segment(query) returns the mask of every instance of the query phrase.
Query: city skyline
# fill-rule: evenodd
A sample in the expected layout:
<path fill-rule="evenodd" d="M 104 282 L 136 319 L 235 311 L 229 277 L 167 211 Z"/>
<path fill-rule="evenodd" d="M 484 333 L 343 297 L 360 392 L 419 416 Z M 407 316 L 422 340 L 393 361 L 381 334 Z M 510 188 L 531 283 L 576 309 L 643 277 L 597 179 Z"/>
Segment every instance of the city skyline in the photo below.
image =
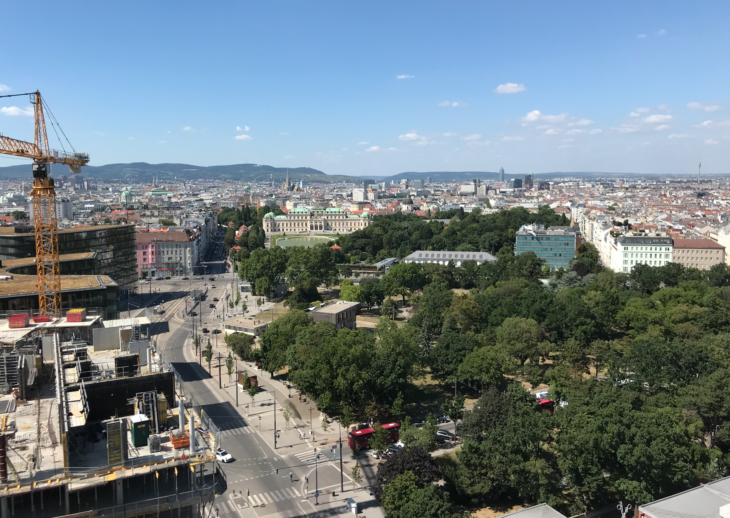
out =
<path fill-rule="evenodd" d="M 383 13 L 384 3 L 368 8 L 335 4 L 217 5 L 204 11 L 155 5 L 141 12 L 100 5 L 73 11 L 41 2 L 48 16 L 38 21 L 40 31 L 52 32 L 65 25 L 83 24 L 86 29 L 63 34 L 63 46 L 25 39 L 26 52 L 7 56 L 0 77 L 0 96 L 41 89 L 75 148 L 90 154 L 93 165 L 126 162 L 216 164 L 253 163 L 319 169 L 329 174 L 386 176 L 406 171 L 497 171 L 501 166 L 511 174 L 583 171 L 645 174 L 694 175 L 701 156 L 706 175 L 725 174 L 730 134 L 727 95 L 721 90 L 728 78 L 720 63 L 727 39 L 722 20 L 730 7 L 716 2 L 666 5 L 655 2 L 592 7 L 570 1 L 560 9 L 535 3 L 524 6 L 487 6 L 472 1 L 450 11 L 435 3 L 402 3 Z M 29 141 L 33 133 L 27 98 L 0 99 L 0 133 Z M 0 39 L 8 47 L 23 38 L 22 24 L 6 27 Z M 27 54 L 43 54 L 54 72 L 41 74 Z M 25 16 L 18 6 L 7 7 L 8 20 Z M 3 157 L 0 166 L 15 165 L 19 161 Z M 61 66 L 72 54 L 79 65 Z M 113 26 L 101 22 L 110 17 L 118 21 Z M 707 6 L 716 16 L 705 16 Z"/>

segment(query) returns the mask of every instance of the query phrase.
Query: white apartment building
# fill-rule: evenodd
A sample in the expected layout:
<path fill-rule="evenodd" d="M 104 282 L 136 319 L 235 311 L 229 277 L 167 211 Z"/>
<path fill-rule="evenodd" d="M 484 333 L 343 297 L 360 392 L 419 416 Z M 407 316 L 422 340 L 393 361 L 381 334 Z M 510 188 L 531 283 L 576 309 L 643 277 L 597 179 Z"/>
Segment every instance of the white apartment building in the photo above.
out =
<path fill-rule="evenodd" d="M 629 273 L 636 264 L 645 264 L 649 266 L 662 266 L 672 261 L 673 251 L 673 239 L 668 237 L 622 236 L 620 236 L 614 240 L 610 266 L 614 271 Z"/>
<path fill-rule="evenodd" d="M 65 198 L 57 198 L 57 219 L 66 219 L 73 220 L 74 216 L 74 210 L 73 203 L 69 199 Z"/>
<path fill-rule="evenodd" d="M 360 202 L 367 201 L 367 191 L 364 189 L 353 189 L 352 196 L 352 200 L 355 202 Z"/>

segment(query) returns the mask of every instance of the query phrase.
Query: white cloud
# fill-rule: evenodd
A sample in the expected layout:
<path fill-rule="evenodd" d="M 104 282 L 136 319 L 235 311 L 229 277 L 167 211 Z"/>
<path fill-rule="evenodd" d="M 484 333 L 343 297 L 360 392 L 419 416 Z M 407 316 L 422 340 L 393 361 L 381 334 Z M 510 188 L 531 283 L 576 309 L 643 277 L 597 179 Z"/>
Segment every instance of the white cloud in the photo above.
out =
<path fill-rule="evenodd" d="M 650 108 L 642 107 L 636 109 L 629 114 L 630 117 L 639 117 L 641 114 L 650 112 Z"/>
<path fill-rule="evenodd" d="M 638 132 L 639 128 L 635 125 L 629 124 L 624 123 L 617 127 L 611 128 L 614 130 L 620 133 L 626 134 L 627 133 L 631 133 Z"/>
<path fill-rule="evenodd" d="M 670 129 L 670 126 L 665 124 L 654 127 L 655 131 L 662 131 Z"/>
<path fill-rule="evenodd" d="M 707 120 L 701 123 L 693 126 L 699 128 L 706 128 L 723 127 L 730 126 L 730 120 L 717 121 Z"/>
<path fill-rule="evenodd" d="M 12 89 L 8 86 L 3 84 L 0 84 L 0 93 L 9 91 Z"/>
<path fill-rule="evenodd" d="M 444 137 L 454 137 L 458 136 L 458 133 L 450 132 L 448 132 L 443 134 Z"/>
<path fill-rule="evenodd" d="M 234 139 L 239 140 L 245 141 L 248 140 L 252 140 L 252 137 L 249 135 L 243 134 L 241 135 L 235 136 Z"/>
<path fill-rule="evenodd" d="M 716 104 L 710 104 L 695 102 L 691 102 L 687 104 L 687 107 L 691 109 L 700 110 L 706 112 L 714 112 L 719 110 L 720 106 Z"/>
<path fill-rule="evenodd" d="M 583 134 L 587 133 L 587 131 L 583 129 L 571 129 L 566 133 L 570 135 Z"/>
<path fill-rule="evenodd" d="M 410 79 L 415 77 L 415 76 L 408 74 L 397 75 L 396 79 L 402 80 L 405 79 Z"/>
<path fill-rule="evenodd" d="M 473 134 L 463 137 L 463 140 L 468 141 L 476 141 L 481 139 L 483 135 L 479 134 Z"/>
<path fill-rule="evenodd" d="M 468 106 L 467 103 L 462 102 L 448 101 L 442 101 L 438 103 L 438 106 L 443 107 L 463 107 Z"/>
<path fill-rule="evenodd" d="M 547 115 L 543 114 L 538 110 L 534 110 L 530 112 L 525 116 L 520 119 L 524 122 L 535 122 L 542 121 L 550 123 L 558 123 L 563 122 L 568 118 L 567 114 L 553 115 Z"/>
<path fill-rule="evenodd" d="M 668 137 L 668 139 L 678 139 L 693 138 L 691 135 L 683 134 L 670 134 Z"/>
<path fill-rule="evenodd" d="M 502 138 L 502 141 L 507 142 L 523 141 L 527 138 L 524 136 L 514 135 L 516 136 L 506 136 Z"/>
<path fill-rule="evenodd" d="M 240 127 L 242 126 L 237 126 L 235 130 L 240 132 L 243 131 L 247 132 L 251 129 L 250 128 L 249 126 Z"/>
<path fill-rule="evenodd" d="M 7 116 L 34 116 L 34 111 L 32 107 L 25 108 L 25 109 L 14 106 L 9 107 L 0 107 L 0 113 Z"/>
<path fill-rule="evenodd" d="M 494 91 L 499 94 L 507 94 L 518 93 L 526 90 L 526 87 L 521 82 L 520 84 L 514 83 L 505 83 L 507 84 L 502 84 L 497 87 Z"/>
<path fill-rule="evenodd" d="M 596 135 L 602 133 L 603 130 L 601 129 L 591 129 L 590 131 L 589 129 L 587 133 L 590 135 Z"/>
<path fill-rule="evenodd" d="M 362 141 L 360 143 L 359 141 L 357 145 L 368 145 L 369 143 L 370 142 Z"/>
<path fill-rule="evenodd" d="M 637 37 L 637 39 L 642 39 L 646 38 L 646 34 L 638 34 Z"/>
<path fill-rule="evenodd" d="M 181 129 L 184 131 L 192 131 L 192 127 L 190 126 L 186 126 Z"/>
<path fill-rule="evenodd" d="M 704 141 L 705 145 L 717 145 L 718 143 L 718 141 L 714 139 L 711 138 Z"/>
<path fill-rule="evenodd" d="M 670 115 L 655 114 L 644 118 L 644 122 L 652 124 L 657 123 L 664 123 L 670 121 L 673 117 Z"/>
<path fill-rule="evenodd" d="M 376 152 L 380 150 L 379 146 L 373 146 L 365 150 L 367 152 Z"/>
<path fill-rule="evenodd" d="M 412 131 L 398 136 L 398 139 L 404 141 L 413 141 L 421 139 L 426 137 L 419 136 L 416 131 Z"/>
<path fill-rule="evenodd" d="M 578 120 L 568 123 L 568 126 L 588 126 L 594 124 L 594 121 L 586 119 L 578 119 Z"/>
<path fill-rule="evenodd" d="M 563 130 L 556 128 L 550 128 L 545 131 L 544 134 L 552 136 L 561 134 L 563 131 Z"/>
<path fill-rule="evenodd" d="M 393 147 L 389 147 L 388 150 L 388 151 L 392 151 L 393 152 L 397 151 L 397 148 Z"/>
<path fill-rule="evenodd" d="M 657 36 L 664 36 L 669 32 L 665 29 L 663 28 L 654 33 Z"/>

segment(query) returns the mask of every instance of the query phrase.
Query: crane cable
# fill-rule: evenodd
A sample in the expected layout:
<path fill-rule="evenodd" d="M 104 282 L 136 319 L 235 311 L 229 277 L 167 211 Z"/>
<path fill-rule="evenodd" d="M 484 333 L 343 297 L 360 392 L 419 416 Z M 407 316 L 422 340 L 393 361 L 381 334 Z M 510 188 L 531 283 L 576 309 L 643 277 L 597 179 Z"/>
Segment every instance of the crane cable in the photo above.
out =
<path fill-rule="evenodd" d="M 53 121 L 55 121 L 55 125 L 57 125 L 59 130 L 60 130 L 73 152 L 76 153 L 76 150 L 67 137 L 60 124 L 51 110 L 49 106 L 46 102 L 44 98 L 42 98 L 44 108 L 48 111 L 51 116 L 51 121 L 53 126 Z M 65 148 L 60 138 L 57 133 L 56 133 L 60 143 L 65 153 Z M 55 126 L 54 131 L 55 133 Z"/>

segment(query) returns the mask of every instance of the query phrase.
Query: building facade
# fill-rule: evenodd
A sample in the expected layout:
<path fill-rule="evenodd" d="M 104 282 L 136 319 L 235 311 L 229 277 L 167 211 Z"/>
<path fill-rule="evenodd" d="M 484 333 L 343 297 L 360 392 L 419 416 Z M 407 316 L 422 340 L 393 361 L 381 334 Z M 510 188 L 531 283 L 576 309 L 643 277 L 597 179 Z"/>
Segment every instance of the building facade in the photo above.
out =
<path fill-rule="evenodd" d="M 567 269 L 571 260 L 575 257 L 580 238 L 580 234 L 573 227 L 553 227 L 545 229 L 538 225 L 530 226 L 525 225 L 516 234 L 515 256 L 528 252 L 533 252 L 540 258 L 545 260 L 545 264 L 552 269 Z"/>
<path fill-rule="evenodd" d="M 491 254 L 484 252 L 468 252 L 446 251 L 416 251 L 406 257 L 401 261 L 404 263 L 430 263 L 446 265 L 450 262 L 453 262 L 455 266 L 459 266 L 466 261 L 475 261 L 478 265 L 487 262 L 496 262 L 497 258 Z"/>
<path fill-rule="evenodd" d="M 266 214 L 263 219 L 263 228 L 266 233 L 278 232 L 293 233 L 325 232 L 327 231 L 343 233 L 347 233 L 362 229 L 370 224 L 370 214 L 364 211 L 362 215 L 351 214 L 340 208 L 316 208 L 310 209 L 299 207 L 292 210 L 286 215 L 275 216 L 271 213 Z"/>
<path fill-rule="evenodd" d="M 199 234 L 187 231 L 163 232 L 139 232 L 136 236 L 137 263 L 140 277 L 171 276 L 193 275 L 196 267 L 200 265 L 198 246 L 200 239 Z"/>
<path fill-rule="evenodd" d="M 336 303 L 324 306 L 312 312 L 313 319 L 314 323 L 325 321 L 334 324 L 339 331 L 341 328 L 356 329 L 356 317 L 360 309 L 360 303 L 356 302 L 347 302 L 341 301 Z"/>
<path fill-rule="evenodd" d="M 673 239 L 668 237 L 622 236 L 620 236 L 614 239 L 613 248 L 611 256 L 611 268 L 615 271 L 629 273 L 636 264 L 644 264 L 650 266 L 662 266 L 673 261 Z"/>
<path fill-rule="evenodd" d="M 98 226 L 75 227 L 58 230 L 59 254 L 63 255 L 96 252 L 97 274 L 108 276 L 119 285 L 121 290 L 135 290 L 138 278 L 135 242 L 135 231 L 133 225 L 96 225 Z M 36 257 L 34 227 L 0 227 L 0 260 Z"/>
<path fill-rule="evenodd" d="M 689 268 L 695 268 L 703 270 L 708 270 L 717 264 L 721 264 L 725 262 L 725 247 L 712 239 L 674 239 L 673 252 L 673 262 L 677 263 Z"/>

